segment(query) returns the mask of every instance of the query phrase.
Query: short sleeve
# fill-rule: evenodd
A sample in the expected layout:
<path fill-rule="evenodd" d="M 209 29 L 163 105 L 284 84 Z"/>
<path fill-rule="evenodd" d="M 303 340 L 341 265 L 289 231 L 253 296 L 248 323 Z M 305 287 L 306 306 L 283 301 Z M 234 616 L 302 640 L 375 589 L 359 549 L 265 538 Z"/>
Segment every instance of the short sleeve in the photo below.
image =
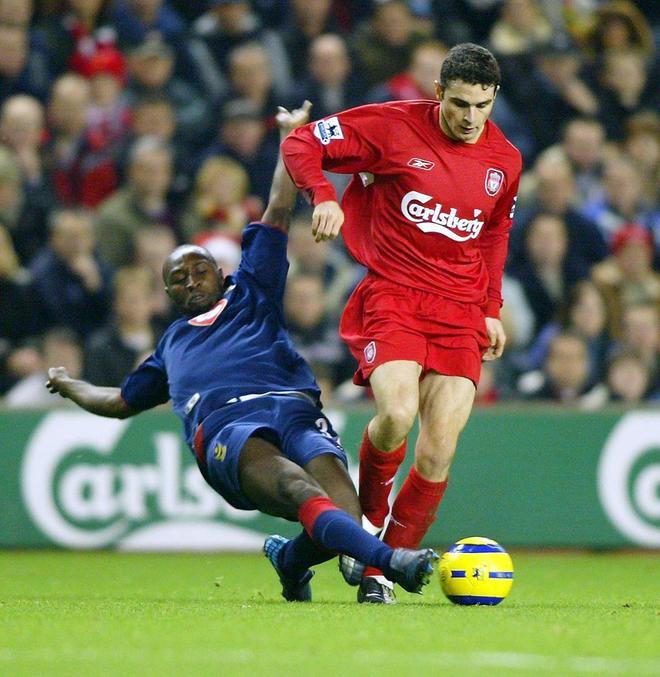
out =
<path fill-rule="evenodd" d="M 289 266 L 287 258 L 287 246 L 288 238 L 286 233 L 272 226 L 259 223 L 251 223 L 244 229 L 242 243 L 242 257 L 238 272 L 246 273 L 256 280 L 258 284 L 276 300 L 282 300 Z"/>
<path fill-rule="evenodd" d="M 132 410 L 141 411 L 149 409 L 166 402 L 170 399 L 167 375 L 164 364 L 157 348 L 155 353 L 151 355 L 134 371 L 125 379 L 121 387 L 121 394 L 125 402 Z"/>

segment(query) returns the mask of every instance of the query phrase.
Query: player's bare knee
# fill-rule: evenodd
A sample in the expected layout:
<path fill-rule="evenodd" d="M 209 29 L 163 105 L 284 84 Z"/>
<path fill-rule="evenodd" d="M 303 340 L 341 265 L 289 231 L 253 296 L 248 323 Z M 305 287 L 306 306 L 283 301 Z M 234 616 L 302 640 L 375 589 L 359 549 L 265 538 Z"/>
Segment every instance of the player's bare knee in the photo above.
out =
<path fill-rule="evenodd" d="M 403 402 L 404 403 L 392 403 L 380 409 L 369 431 L 372 440 L 376 446 L 384 450 L 389 450 L 391 447 L 398 446 L 404 438 L 408 435 L 414 424 L 417 411 L 416 407 Z"/>

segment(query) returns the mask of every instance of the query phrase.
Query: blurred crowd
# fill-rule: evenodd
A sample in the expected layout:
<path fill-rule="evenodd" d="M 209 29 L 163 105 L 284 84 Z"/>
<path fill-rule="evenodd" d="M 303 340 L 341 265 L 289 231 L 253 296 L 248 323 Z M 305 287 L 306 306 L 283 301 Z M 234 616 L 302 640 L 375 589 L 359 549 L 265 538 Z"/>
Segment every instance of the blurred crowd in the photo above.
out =
<path fill-rule="evenodd" d="M 46 366 L 61 365 L 99 385 L 116 386 L 152 349 L 173 315 L 160 278 L 160 265 L 176 243 L 193 242 L 209 247 L 226 274 L 239 265 L 241 228 L 262 213 L 279 148 L 274 121 L 276 105 L 296 106 L 306 97 L 314 103 L 314 119 L 357 105 L 396 99 L 432 98 L 444 55 L 456 42 L 473 41 L 488 46 L 500 60 L 503 81 L 492 118 L 522 152 L 525 163 L 504 283 L 504 322 L 510 339 L 504 359 L 485 365 L 477 403 L 543 399 L 593 410 L 610 402 L 660 402 L 660 209 L 660 97 L 657 46 L 660 35 L 657 0 L 94 0 L 0 0 L 0 402 L 15 408 L 65 404 L 44 389 Z M 291 230 L 289 256 L 292 263 L 284 307 L 294 342 L 317 374 L 325 401 L 349 402 L 369 395 L 351 384 L 353 361 L 338 336 L 338 319 L 345 301 L 365 271 L 350 260 L 340 242 L 315 244 L 310 233 L 310 213 L 301 200 Z M 332 177 L 340 191 L 347 177 Z"/>

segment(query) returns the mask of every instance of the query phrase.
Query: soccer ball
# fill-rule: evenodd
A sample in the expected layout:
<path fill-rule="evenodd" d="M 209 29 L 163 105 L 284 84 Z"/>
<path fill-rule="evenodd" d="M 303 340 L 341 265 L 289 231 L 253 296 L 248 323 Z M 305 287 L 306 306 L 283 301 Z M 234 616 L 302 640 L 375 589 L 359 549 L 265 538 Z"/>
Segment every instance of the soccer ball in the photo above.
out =
<path fill-rule="evenodd" d="M 452 603 L 463 605 L 497 605 L 510 593 L 513 582 L 514 570 L 511 558 L 504 548 L 493 540 L 481 537 L 469 537 L 458 541 L 441 556 L 439 571 L 442 590 Z"/>

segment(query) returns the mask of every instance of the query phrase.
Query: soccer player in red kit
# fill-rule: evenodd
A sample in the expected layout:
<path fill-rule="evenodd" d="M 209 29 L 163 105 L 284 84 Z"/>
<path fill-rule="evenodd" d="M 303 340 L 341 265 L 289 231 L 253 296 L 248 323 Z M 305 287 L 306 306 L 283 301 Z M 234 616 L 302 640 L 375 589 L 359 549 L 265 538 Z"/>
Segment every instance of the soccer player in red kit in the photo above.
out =
<path fill-rule="evenodd" d="M 435 83 L 437 100 L 401 101 L 357 107 L 297 129 L 283 144 L 284 159 L 292 179 L 314 204 L 312 228 L 317 240 L 336 238 L 343 225 L 344 240 L 352 256 L 369 270 L 351 297 L 342 316 L 340 331 L 359 364 L 354 381 L 372 387 L 377 412 L 366 428 L 360 451 L 359 495 L 364 515 L 373 526 L 382 530 L 389 512 L 388 499 L 395 472 L 405 456 L 407 437 L 419 413 L 420 424 L 413 465 L 393 503 L 383 540 L 394 547 L 417 548 L 433 521 L 444 492 L 458 438 L 471 412 L 482 360 L 494 360 L 502 354 L 506 338 L 500 319 L 501 283 L 522 163 L 520 154 L 489 119 L 499 87 L 500 73 L 496 59 L 487 49 L 469 42 L 453 47 L 443 62 L 439 82 Z M 357 595 L 360 602 L 393 603 L 391 585 L 378 570 L 367 567 Z M 322 170 L 354 174 L 340 205 Z"/>

